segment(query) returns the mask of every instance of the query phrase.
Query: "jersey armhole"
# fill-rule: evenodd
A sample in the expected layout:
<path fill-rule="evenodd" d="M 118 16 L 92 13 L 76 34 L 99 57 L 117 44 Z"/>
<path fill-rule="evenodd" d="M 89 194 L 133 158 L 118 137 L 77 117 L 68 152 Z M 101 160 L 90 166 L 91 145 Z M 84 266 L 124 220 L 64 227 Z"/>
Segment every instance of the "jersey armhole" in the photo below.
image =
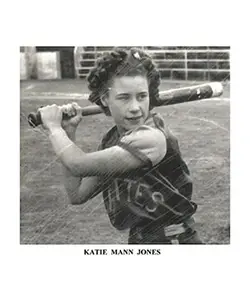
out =
<path fill-rule="evenodd" d="M 166 143 L 166 149 L 168 149 L 168 148 L 169 140 L 168 142 L 169 134 L 169 129 L 166 129 L 165 124 L 164 126 L 164 121 L 161 116 L 160 118 L 159 115 L 156 113 L 154 113 L 150 116 L 152 116 L 154 123 L 157 129 L 161 131 L 164 134 Z"/>

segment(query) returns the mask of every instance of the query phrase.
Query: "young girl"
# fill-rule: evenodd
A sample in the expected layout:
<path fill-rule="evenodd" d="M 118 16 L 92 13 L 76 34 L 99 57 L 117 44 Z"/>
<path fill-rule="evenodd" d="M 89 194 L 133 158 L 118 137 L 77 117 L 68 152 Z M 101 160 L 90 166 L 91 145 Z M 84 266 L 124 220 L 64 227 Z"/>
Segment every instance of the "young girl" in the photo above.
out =
<path fill-rule="evenodd" d="M 64 168 L 65 187 L 72 204 L 82 204 L 102 192 L 105 206 L 112 225 L 119 230 L 130 229 L 128 244 L 201 244 L 194 227 L 193 215 L 197 207 L 195 203 L 191 201 L 192 191 L 192 184 L 188 168 L 181 156 L 177 140 L 164 125 L 164 121 L 159 114 L 152 112 L 153 107 L 157 106 L 159 97 L 160 75 L 152 61 L 151 57 L 141 50 L 137 49 L 126 50 L 117 49 L 112 52 L 104 55 L 96 62 L 96 66 L 91 70 L 87 78 L 91 92 L 89 100 L 102 108 L 105 114 L 113 118 L 115 125 L 103 138 L 98 151 L 90 153 L 83 152 L 75 143 L 76 128 L 81 120 L 80 107 L 75 103 L 60 107 L 55 105 L 43 107 L 40 110 L 44 128 L 49 130 L 51 143 Z M 61 119 L 64 112 L 71 117 L 66 121 Z"/>

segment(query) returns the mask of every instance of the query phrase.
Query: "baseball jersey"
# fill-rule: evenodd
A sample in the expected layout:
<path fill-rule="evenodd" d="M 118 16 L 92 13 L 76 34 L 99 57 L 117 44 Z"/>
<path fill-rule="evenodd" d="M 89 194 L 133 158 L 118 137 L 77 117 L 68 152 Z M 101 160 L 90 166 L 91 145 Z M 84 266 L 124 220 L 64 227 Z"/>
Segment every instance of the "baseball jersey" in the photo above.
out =
<path fill-rule="evenodd" d="M 164 121 L 160 115 L 152 112 L 144 124 L 120 136 L 116 126 L 115 126 L 104 136 L 99 149 L 105 149 L 116 145 L 121 147 L 128 151 L 133 155 L 144 162 L 144 167 L 125 173 L 118 177 L 111 176 L 103 179 L 103 193 L 104 203 L 111 222 L 114 227 L 120 230 L 130 228 L 145 220 L 153 221 L 162 220 L 167 225 L 179 223 L 192 215 L 196 210 L 196 204 L 191 201 L 192 191 L 192 182 L 188 168 L 181 156 L 177 140 L 169 130 L 165 126 Z"/>

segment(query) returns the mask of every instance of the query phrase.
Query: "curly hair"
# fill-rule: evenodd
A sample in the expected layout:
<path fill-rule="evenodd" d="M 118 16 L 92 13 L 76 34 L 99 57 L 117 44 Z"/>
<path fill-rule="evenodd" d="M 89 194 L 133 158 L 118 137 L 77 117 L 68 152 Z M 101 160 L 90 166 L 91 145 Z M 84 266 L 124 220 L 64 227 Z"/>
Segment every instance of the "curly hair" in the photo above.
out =
<path fill-rule="evenodd" d="M 129 50 L 119 48 L 115 48 L 112 52 L 104 54 L 103 56 L 97 59 L 95 66 L 89 73 L 87 77 L 88 87 L 91 92 L 88 100 L 98 105 L 101 107 L 106 115 L 110 115 L 109 109 L 103 106 L 101 98 L 104 94 L 108 92 L 108 87 L 110 87 L 113 79 L 117 76 L 126 76 L 141 75 L 146 76 L 149 88 L 150 110 L 159 104 L 159 96 L 160 74 L 152 60 L 152 59 L 148 54 L 141 50 L 136 48 L 132 48 Z"/>

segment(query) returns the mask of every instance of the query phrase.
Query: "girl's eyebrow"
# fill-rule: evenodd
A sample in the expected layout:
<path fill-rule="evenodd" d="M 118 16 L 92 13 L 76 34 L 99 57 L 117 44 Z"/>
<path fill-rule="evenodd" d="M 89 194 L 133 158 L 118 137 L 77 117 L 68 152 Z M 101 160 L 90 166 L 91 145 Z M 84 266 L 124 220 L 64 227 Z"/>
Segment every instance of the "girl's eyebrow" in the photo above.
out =
<path fill-rule="evenodd" d="M 126 93 L 122 92 L 124 93 L 119 93 L 115 96 L 117 97 L 122 96 L 129 96 L 130 94 L 131 93 Z M 148 94 L 148 91 L 146 90 L 144 91 L 142 91 L 136 94 Z"/>
<path fill-rule="evenodd" d="M 128 96 L 130 94 L 128 93 L 118 93 L 117 96 Z"/>

